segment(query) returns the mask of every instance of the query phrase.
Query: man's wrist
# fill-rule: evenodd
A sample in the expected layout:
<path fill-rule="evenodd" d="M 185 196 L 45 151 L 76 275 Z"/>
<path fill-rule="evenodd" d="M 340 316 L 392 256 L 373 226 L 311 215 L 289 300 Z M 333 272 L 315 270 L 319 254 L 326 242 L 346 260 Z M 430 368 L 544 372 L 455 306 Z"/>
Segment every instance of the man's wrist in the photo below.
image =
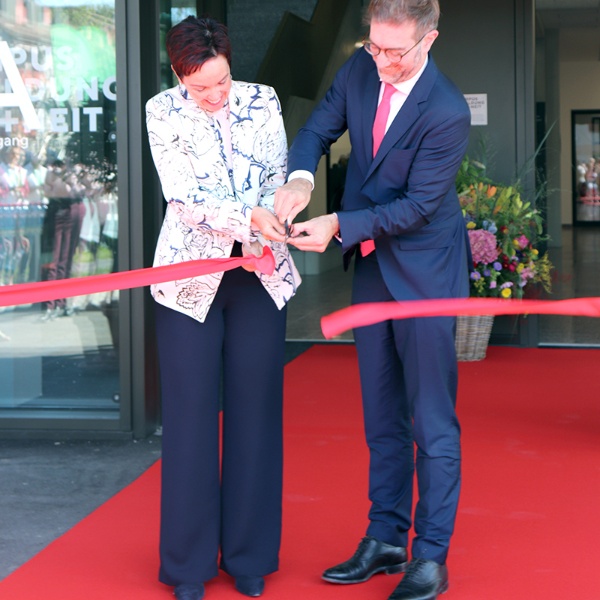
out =
<path fill-rule="evenodd" d="M 340 237 L 340 230 L 339 219 L 337 213 L 333 212 L 335 213 L 331 213 L 332 220 L 332 224 L 334 228 L 334 237 Z"/>
<path fill-rule="evenodd" d="M 307 190 L 312 192 L 314 188 L 314 177 L 312 173 L 308 171 L 302 170 L 297 170 L 293 172 L 288 176 L 288 183 L 295 180 L 299 181 L 304 182 L 310 186 Z"/>

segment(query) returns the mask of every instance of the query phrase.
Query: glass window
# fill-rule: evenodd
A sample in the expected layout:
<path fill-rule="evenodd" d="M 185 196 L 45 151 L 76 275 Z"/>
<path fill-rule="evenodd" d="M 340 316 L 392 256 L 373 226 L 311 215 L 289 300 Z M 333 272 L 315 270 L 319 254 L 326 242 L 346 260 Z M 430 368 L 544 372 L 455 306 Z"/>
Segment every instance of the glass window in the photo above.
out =
<path fill-rule="evenodd" d="M 18 0 L 0 4 L 0 286 L 30 282 L 49 281 L 118 271 L 118 179 L 116 169 L 116 93 L 115 0 Z M 118 292 L 108 292 L 0 308 L 0 418 L 67 417 L 114 419 L 119 417 L 118 319 Z"/>

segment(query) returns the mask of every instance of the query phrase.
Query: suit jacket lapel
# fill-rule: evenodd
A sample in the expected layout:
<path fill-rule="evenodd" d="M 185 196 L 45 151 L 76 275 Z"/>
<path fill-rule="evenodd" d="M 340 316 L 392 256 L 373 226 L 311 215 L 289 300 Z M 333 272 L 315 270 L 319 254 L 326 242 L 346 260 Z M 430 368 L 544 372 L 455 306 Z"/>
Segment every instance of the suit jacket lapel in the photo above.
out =
<path fill-rule="evenodd" d="M 235 176 L 233 180 L 235 194 L 237 198 L 242 199 L 244 195 L 246 184 L 246 179 L 250 165 L 248 158 L 252 153 L 252 144 L 254 140 L 252 128 L 248 128 L 240 125 L 242 121 L 251 120 L 247 107 L 250 100 L 246 94 L 242 94 L 242 88 L 239 87 L 234 80 L 230 95 L 230 114 L 229 121 L 231 128 L 231 138 L 233 167 L 233 172 Z"/>
<path fill-rule="evenodd" d="M 235 122 L 240 118 L 240 107 L 243 103 L 243 102 L 240 96 L 240 91 L 235 84 L 235 82 L 233 82 L 229 97 L 230 107 L 229 121 L 231 130 L 231 141 L 234 157 L 242 151 L 242 146 L 244 141 L 244 137 L 239 135 L 241 131 L 239 127 L 234 126 Z"/>
<path fill-rule="evenodd" d="M 406 99 L 402 107 L 386 133 L 376 156 L 373 160 L 367 175 L 368 178 L 373 171 L 380 163 L 385 156 L 389 151 L 397 142 L 412 126 L 419 117 L 421 113 L 420 104 L 428 99 L 428 97 L 438 72 L 437 68 L 433 60 L 430 55 L 428 64 L 423 73 Z M 371 135 L 370 147 L 372 153 L 372 135 Z"/>
<path fill-rule="evenodd" d="M 378 103 L 380 88 L 380 80 L 376 68 L 373 68 L 368 76 L 363 88 L 363 95 L 364 117 L 362 124 L 363 129 L 362 133 L 364 142 L 363 147 L 366 161 L 372 160 L 373 152 L 373 143 L 372 130 Z"/>

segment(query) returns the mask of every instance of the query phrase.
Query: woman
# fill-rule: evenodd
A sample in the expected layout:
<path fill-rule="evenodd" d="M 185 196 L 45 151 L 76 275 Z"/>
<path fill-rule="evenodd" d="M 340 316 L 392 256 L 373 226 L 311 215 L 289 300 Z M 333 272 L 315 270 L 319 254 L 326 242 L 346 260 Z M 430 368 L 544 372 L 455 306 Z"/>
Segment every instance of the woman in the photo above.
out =
<path fill-rule="evenodd" d="M 155 96 L 146 104 L 147 124 L 152 154 L 168 204 L 155 255 L 155 266 L 189 260 L 261 253 L 267 243 L 275 255 L 276 267 L 272 276 L 240 269 L 152 286 L 152 293 L 157 303 L 157 330 L 161 376 L 163 421 L 162 484 L 159 580 L 174 587 L 178 600 L 198 600 L 204 597 L 204 582 L 217 575 L 217 566 L 235 578 L 236 590 L 248 596 L 259 596 L 264 588 L 264 576 L 277 570 L 281 531 L 282 462 L 282 404 L 286 303 L 294 294 L 301 280 L 284 243 L 269 242 L 269 238 L 283 229 L 273 211 L 273 194 L 285 180 L 287 145 L 278 98 L 271 87 L 233 81 L 230 74 L 231 52 L 226 27 L 209 18 L 188 17 L 168 32 L 166 46 L 179 85 Z M 222 397 L 222 465 L 219 469 L 219 402 Z"/>

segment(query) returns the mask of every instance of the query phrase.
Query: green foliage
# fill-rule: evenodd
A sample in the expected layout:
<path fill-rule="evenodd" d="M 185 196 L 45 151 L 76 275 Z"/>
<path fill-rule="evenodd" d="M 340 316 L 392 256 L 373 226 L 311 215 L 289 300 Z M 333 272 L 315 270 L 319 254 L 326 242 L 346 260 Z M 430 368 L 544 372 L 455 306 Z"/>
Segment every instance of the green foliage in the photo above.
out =
<path fill-rule="evenodd" d="M 533 204 L 523 198 L 519 182 L 508 185 L 495 183 L 485 174 L 485 165 L 467 157 L 463 160 L 456 179 L 456 187 L 469 235 L 473 257 L 473 271 L 471 275 L 471 295 L 477 297 L 522 298 L 532 284 L 539 283 L 547 293 L 551 290 L 550 272 L 553 267 L 546 254 L 540 257 L 538 246 L 547 239 L 543 234 L 543 218 Z"/>

